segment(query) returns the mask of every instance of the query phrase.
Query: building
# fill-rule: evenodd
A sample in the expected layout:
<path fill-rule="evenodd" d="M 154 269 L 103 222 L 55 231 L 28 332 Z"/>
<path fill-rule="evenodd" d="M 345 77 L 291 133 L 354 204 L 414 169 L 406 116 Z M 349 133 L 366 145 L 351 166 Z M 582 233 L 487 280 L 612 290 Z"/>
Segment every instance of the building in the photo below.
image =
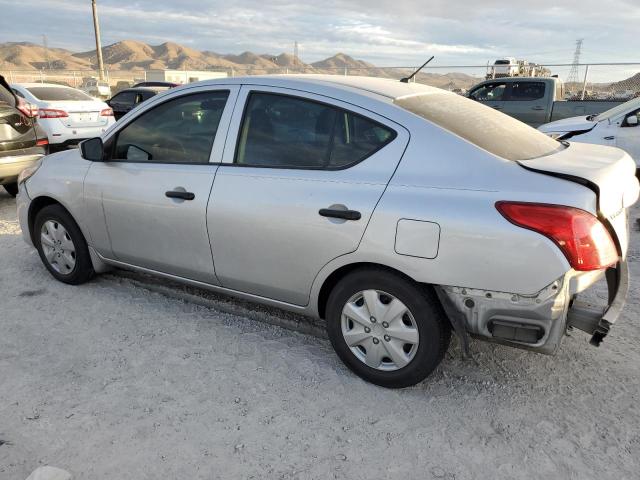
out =
<path fill-rule="evenodd" d="M 146 72 L 146 81 L 161 81 L 172 82 L 182 84 L 190 83 L 210 79 L 224 78 L 228 76 L 228 73 L 223 71 L 201 71 L 179 70 L 150 70 Z"/>

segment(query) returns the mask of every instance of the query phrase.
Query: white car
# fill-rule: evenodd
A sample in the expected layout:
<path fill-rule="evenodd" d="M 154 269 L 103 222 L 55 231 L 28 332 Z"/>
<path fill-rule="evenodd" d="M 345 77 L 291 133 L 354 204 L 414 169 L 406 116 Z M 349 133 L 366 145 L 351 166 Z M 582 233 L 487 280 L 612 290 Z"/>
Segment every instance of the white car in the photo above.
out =
<path fill-rule="evenodd" d="M 110 126 L 116 122 L 111 108 L 104 102 L 96 99 L 79 90 L 69 87 L 56 84 L 40 83 L 11 84 L 13 91 L 28 103 L 37 108 L 38 123 L 46 133 L 50 145 L 60 147 L 73 145 L 85 139 L 101 135 Z"/>
<path fill-rule="evenodd" d="M 582 116 L 568 118 L 548 123 L 539 127 L 540 131 L 558 140 L 571 140 L 569 141 L 620 147 L 627 152 L 635 161 L 636 165 L 640 168 L 640 106 L 640 98 L 636 98 L 596 115 Z"/>

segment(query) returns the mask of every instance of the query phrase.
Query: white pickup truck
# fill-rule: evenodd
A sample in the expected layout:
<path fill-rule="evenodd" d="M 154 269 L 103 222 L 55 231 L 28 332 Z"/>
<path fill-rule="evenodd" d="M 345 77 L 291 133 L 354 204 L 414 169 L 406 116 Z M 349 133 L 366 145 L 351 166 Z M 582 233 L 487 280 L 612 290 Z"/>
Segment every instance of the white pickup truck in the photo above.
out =
<path fill-rule="evenodd" d="M 552 122 L 541 126 L 539 130 L 548 135 L 559 140 L 567 140 L 586 143 L 616 146 L 630 154 L 640 169 L 640 98 L 636 98 L 596 115 L 578 116 Z"/>

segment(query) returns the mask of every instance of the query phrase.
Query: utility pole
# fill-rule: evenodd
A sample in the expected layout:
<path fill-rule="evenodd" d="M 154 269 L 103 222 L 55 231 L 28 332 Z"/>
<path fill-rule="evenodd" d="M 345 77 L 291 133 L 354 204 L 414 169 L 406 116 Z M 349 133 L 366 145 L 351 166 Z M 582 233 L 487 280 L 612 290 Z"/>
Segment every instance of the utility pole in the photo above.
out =
<path fill-rule="evenodd" d="M 96 51 L 98 64 L 98 68 L 99 80 L 104 80 L 104 68 L 101 47 L 100 32 L 98 19 L 97 10 L 96 0 L 92 0 L 92 8 L 94 28 L 95 33 Z"/>

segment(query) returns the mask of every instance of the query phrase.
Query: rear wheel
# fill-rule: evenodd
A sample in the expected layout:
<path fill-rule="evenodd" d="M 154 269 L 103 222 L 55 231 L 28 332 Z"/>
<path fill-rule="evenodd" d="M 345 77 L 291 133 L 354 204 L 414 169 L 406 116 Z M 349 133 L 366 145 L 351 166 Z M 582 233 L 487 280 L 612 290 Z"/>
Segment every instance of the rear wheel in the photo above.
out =
<path fill-rule="evenodd" d="M 448 347 L 451 334 L 450 326 L 434 293 L 397 274 L 383 269 L 371 268 L 356 271 L 342 279 L 331 292 L 327 306 L 327 331 L 332 344 L 338 355 L 353 372 L 372 383 L 389 388 L 399 388 L 411 386 L 425 379 L 440 363 Z"/>
<path fill-rule="evenodd" d="M 33 237 L 42 262 L 52 275 L 59 281 L 70 284 L 81 284 L 91 279 L 95 274 L 86 242 L 78 226 L 69 213 L 61 205 L 49 205 L 38 212 L 34 224 Z"/>
<path fill-rule="evenodd" d="M 11 184 L 7 184 L 3 185 L 3 186 L 7 193 L 13 197 L 16 197 L 18 193 L 18 187 L 17 183 L 9 183 Z"/>

